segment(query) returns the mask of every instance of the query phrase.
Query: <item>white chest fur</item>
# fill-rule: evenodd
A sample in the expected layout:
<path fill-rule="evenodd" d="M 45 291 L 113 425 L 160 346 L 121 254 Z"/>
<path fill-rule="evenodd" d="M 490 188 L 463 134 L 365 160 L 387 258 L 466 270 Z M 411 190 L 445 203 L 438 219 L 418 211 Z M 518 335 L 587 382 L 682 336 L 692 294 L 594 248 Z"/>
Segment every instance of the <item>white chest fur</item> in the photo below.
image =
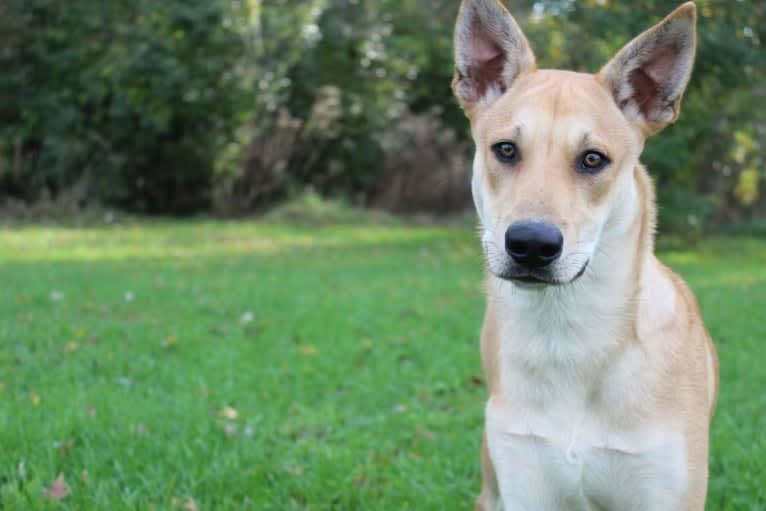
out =
<path fill-rule="evenodd" d="M 529 413 L 510 412 L 505 405 L 490 400 L 487 407 L 487 440 L 505 511 L 666 511 L 678 509 L 686 488 L 686 451 L 683 437 L 657 430 L 624 432 L 610 431 L 591 418 L 581 417 L 555 420 Z"/>
<path fill-rule="evenodd" d="M 651 386 L 636 375 L 646 374 L 646 365 L 652 363 L 641 348 L 624 343 L 619 299 L 604 293 L 591 298 L 589 305 L 602 300 L 609 300 L 615 315 L 597 317 L 576 309 L 578 305 L 564 303 L 560 299 L 547 303 L 535 303 L 516 295 L 514 307 L 505 308 L 500 329 L 500 394 L 490 399 L 486 411 L 486 430 L 489 451 L 503 503 L 503 511 L 667 511 L 679 509 L 687 488 L 688 470 L 686 442 L 679 426 L 659 420 L 646 420 L 644 405 Z M 539 310 L 547 311 L 545 321 L 540 318 Z"/>

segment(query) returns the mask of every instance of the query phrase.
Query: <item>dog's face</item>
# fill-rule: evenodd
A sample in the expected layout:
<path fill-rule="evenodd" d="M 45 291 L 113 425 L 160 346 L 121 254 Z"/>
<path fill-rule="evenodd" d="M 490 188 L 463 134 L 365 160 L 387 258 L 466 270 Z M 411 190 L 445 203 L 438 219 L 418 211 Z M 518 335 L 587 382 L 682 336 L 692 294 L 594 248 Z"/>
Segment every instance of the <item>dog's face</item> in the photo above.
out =
<path fill-rule="evenodd" d="M 489 269 L 495 276 L 522 284 L 566 284 L 579 278 L 595 255 L 605 231 L 625 229 L 638 201 L 634 172 L 647 135 L 657 131 L 677 117 L 681 97 L 691 72 L 695 43 L 695 5 L 687 3 L 655 27 L 633 40 L 598 75 L 536 69 L 534 55 L 512 16 L 495 0 L 464 0 L 456 30 L 456 73 L 453 88 L 469 118 L 476 147 L 473 172 L 472 190 L 482 229 L 482 240 Z"/>
<path fill-rule="evenodd" d="M 584 272 L 618 197 L 630 198 L 631 174 L 642 148 L 642 138 L 616 106 L 609 92 L 593 76 L 559 71 L 537 71 L 521 77 L 510 91 L 472 121 L 477 151 L 474 163 L 473 192 L 483 229 L 482 238 L 490 271 L 500 277 L 522 281 L 561 283 L 571 282 Z"/>

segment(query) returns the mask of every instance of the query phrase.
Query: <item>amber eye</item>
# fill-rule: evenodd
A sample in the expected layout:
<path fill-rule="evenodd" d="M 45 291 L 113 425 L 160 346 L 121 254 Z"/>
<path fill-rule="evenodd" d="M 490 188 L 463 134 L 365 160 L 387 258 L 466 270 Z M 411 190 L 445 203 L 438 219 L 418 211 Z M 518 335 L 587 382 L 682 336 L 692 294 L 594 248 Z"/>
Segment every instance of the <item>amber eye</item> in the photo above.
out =
<path fill-rule="evenodd" d="M 599 172 L 605 168 L 611 161 L 603 154 L 597 151 L 585 151 L 579 159 L 577 166 L 580 172 L 592 174 Z"/>
<path fill-rule="evenodd" d="M 500 162 L 508 164 L 512 164 L 517 162 L 519 158 L 519 153 L 516 145 L 512 142 L 501 142 L 492 146 L 493 151 Z"/>

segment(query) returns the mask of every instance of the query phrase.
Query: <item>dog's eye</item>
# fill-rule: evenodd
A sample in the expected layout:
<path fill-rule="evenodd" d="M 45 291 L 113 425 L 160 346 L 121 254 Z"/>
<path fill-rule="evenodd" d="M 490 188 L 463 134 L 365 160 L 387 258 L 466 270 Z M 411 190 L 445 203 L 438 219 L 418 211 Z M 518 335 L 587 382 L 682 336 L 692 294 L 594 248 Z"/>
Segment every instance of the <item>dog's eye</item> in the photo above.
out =
<path fill-rule="evenodd" d="M 503 163 L 509 164 L 513 164 L 517 162 L 519 158 L 519 152 L 516 146 L 513 142 L 500 142 L 491 147 L 498 160 Z"/>
<path fill-rule="evenodd" d="M 577 163 L 577 170 L 583 173 L 592 174 L 598 173 L 606 167 L 611 161 L 603 154 L 597 151 L 590 150 L 582 154 Z"/>

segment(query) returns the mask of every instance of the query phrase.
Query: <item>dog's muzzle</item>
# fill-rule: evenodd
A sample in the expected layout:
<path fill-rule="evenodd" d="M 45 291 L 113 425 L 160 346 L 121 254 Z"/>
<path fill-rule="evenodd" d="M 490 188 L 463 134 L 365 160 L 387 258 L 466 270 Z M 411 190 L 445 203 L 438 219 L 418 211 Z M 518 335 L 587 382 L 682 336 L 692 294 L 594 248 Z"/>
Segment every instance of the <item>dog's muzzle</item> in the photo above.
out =
<path fill-rule="evenodd" d="M 523 284 L 533 285 L 537 284 L 550 285 L 570 283 L 582 276 L 588 265 L 587 261 L 578 268 L 573 278 L 571 266 L 567 272 L 565 261 L 561 260 L 564 243 L 563 234 L 557 226 L 548 222 L 537 220 L 524 220 L 512 224 L 505 233 L 505 250 L 511 260 L 507 270 L 499 277 Z"/>

